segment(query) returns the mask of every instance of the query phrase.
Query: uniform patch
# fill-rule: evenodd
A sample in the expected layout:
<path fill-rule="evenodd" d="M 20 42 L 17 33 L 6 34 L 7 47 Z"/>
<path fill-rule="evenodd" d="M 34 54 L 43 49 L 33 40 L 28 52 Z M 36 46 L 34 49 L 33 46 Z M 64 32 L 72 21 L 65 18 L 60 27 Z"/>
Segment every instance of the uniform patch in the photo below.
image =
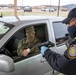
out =
<path fill-rule="evenodd" d="M 76 45 L 74 45 L 70 46 L 70 48 L 68 50 L 68 54 L 69 58 L 76 58 Z"/>

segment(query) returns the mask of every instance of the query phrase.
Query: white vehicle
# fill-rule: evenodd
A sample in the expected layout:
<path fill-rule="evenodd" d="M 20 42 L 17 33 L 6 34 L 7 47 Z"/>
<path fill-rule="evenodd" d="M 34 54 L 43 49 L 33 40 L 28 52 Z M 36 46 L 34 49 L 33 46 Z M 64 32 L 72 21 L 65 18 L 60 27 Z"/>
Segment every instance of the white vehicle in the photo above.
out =
<path fill-rule="evenodd" d="M 41 11 L 50 12 L 54 12 L 56 10 L 52 8 L 44 8 L 46 9 L 41 9 Z"/>
<path fill-rule="evenodd" d="M 52 50 L 58 53 L 63 54 L 66 49 L 65 43 L 68 39 L 68 35 L 67 26 L 61 22 L 64 18 L 58 17 L 54 17 L 38 16 L 19 16 L 20 22 L 15 16 L 7 17 L 0 18 L 0 75 L 51 75 L 53 70 L 52 69 L 47 62 L 42 56 L 40 53 L 33 53 L 33 54 L 26 57 L 19 57 L 17 54 L 17 47 L 19 42 L 22 38 L 26 37 L 25 34 L 25 28 L 29 26 L 34 26 L 36 30 L 36 37 L 40 39 L 43 42 L 48 41 L 48 40 L 54 43 L 56 45 L 53 47 L 51 47 L 51 51 Z M 60 73 L 56 72 L 52 75 L 60 75 L 58 74 Z"/>

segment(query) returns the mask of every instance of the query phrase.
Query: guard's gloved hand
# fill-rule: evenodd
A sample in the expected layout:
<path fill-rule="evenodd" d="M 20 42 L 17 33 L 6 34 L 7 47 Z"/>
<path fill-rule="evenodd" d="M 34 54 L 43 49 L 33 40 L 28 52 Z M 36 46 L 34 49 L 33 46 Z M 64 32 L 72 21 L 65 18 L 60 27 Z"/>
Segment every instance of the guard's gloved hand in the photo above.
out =
<path fill-rule="evenodd" d="M 40 49 L 41 54 L 44 55 L 44 52 L 49 48 L 45 46 L 41 46 Z"/>
<path fill-rule="evenodd" d="M 42 55 L 44 55 L 44 52 L 49 48 L 54 46 L 54 42 L 53 44 L 51 41 L 48 41 L 44 42 L 39 45 L 39 49 Z"/>

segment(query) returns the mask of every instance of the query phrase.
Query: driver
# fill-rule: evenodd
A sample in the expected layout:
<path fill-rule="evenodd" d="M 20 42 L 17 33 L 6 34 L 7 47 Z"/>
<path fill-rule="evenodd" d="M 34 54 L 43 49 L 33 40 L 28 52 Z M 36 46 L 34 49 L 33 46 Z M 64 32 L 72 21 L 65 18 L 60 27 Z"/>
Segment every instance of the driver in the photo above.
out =
<path fill-rule="evenodd" d="M 39 51 L 38 45 L 42 42 L 37 38 L 36 38 L 35 34 L 35 30 L 33 26 L 29 26 L 31 27 L 28 27 L 24 30 L 26 30 L 26 38 L 24 38 L 19 42 L 17 52 L 18 56 L 21 56 L 19 57 L 23 56 L 27 56 L 29 54 L 36 53 L 40 52 Z"/>

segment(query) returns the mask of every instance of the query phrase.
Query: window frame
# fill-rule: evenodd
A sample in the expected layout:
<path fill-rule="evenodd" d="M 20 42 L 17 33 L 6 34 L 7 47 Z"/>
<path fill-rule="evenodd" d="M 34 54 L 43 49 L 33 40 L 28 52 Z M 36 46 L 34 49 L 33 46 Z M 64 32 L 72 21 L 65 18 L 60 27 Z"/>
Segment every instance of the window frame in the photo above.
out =
<path fill-rule="evenodd" d="M 54 25 L 54 23 L 62 23 L 63 24 L 61 21 L 57 21 L 52 23 L 53 24 L 54 36 L 55 36 L 55 41 L 58 48 L 60 46 L 64 45 L 68 40 L 69 39 L 69 33 L 65 34 L 66 38 L 65 37 L 62 37 L 62 38 L 61 37 L 59 39 L 61 38 L 61 40 L 64 39 L 63 41 L 65 40 L 65 42 L 62 42 L 62 43 L 57 43 L 56 32 L 55 31 L 56 30 L 54 26 L 57 24 Z M 66 41 L 65 39 L 67 39 Z M 67 27 L 67 26 L 66 26 Z M 67 29 L 67 28 L 66 29 Z M 67 31 L 68 32 L 68 31 Z"/>
<path fill-rule="evenodd" d="M 10 41 L 12 37 L 20 31 L 27 27 L 32 26 L 36 27 L 37 26 L 41 26 L 43 24 L 44 28 L 45 28 L 46 32 L 45 35 L 48 37 L 47 34 L 48 36 L 48 32 L 47 31 L 49 30 L 46 30 L 47 28 L 47 23 L 37 23 L 38 24 L 34 23 L 36 24 L 32 24 L 25 26 L 22 27 L 15 32 L 7 42 L 5 45 Z M 22 60 L 32 57 L 41 53 L 35 53 L 26 57 L 18 57 L 17 59 L 15 58 L 16 59 L 12 58 L 13 59 L 15 63 Z M 49 39 L 47 38 L 46 38 L 47 41 Z M 5 47 L 5 46 L 4 45 L 4 47 Z M 14 56 L 13 55 L 13 57 L 14 57 Z"/>

